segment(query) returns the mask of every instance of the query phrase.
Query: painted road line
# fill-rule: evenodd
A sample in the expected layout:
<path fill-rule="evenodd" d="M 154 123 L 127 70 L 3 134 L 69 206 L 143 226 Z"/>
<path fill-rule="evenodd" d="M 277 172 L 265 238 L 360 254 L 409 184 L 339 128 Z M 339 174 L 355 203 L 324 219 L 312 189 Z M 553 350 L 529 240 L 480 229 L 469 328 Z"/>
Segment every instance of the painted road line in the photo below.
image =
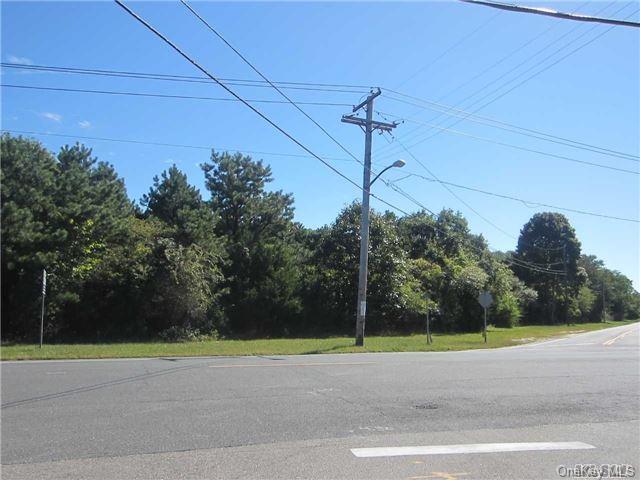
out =
<path fill-rule="evenodd" d="M 361 365 L 368 365 L 375 364 L 375 362 L 332 362 L 334 363 L 326 362 L 319 362 L 317 363 L 287 363 L 265 364 L 241 364 L 219 365 L 211 365 L 207 368 L 251 368 L 274 367 L 294 367 L 317 366 L 338 366 Z"/>
<path fill-rule="evenodd" d="M 590 449 L 597 448 L 592 445 L 581 442 L 531 442 L 527 443 L 493 443 L 446 445 L 395 447 L 359 448 L 350 449 L 354 456 L 362 458 L 399 456 L 422 455 L 463 454 L 472 453 L 487 453 L 533 451 L 566 450 L 575 450 Z"/>
<path fill-rule="evenodd" d="M 633 329 L 622 333 L 614 338 L 604 342 L 603 345 L 605 346 L 609 346 L 613 344 L 618 340 L 623 338 L 634 331 Z"/>

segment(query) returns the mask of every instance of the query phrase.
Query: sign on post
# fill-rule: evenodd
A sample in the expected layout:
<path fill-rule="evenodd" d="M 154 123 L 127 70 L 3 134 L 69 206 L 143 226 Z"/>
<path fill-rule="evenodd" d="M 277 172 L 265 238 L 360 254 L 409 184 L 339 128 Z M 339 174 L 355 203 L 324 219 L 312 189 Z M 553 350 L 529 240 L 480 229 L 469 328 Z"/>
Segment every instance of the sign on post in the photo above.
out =
<path fill-rule="evenodd" d="M 493 298 L 490 292 L 485 291 L 480 293 L 478 297 L 478 301 L 484 310 L 484 322 L 483 335 L 485 344 L 487 341 L 487 309 L 491 306 L 493 302 Z"/>

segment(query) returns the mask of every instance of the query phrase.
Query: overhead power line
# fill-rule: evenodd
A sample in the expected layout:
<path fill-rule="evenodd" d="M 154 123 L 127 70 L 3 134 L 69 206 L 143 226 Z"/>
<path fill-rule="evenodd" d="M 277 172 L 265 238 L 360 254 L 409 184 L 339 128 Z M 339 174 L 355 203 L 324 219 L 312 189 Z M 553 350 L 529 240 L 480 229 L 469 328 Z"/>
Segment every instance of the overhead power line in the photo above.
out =
<path fill-rule="evenodd" d="M 547 27 L 544 31 L 531 38 L 508 53 L 492 64 L 488 66 L 475 75 L 468 78 L 463 83 L 452 88 L 445 94 L 438 96 L 436 101 L 440 101 L 454 93 L 456 93 L 468 85 L 474 83 L 477 79 L 493 69 L 524 49 L 537 40 L 547 34 L 559 25 L 557 22 Z M 589 3 L 589 0 L 588 0 L 576 8 L 581 8 Z M 463 102 L 458 102 L 457 105 L 458 105 Z M 437 117 L 438 119 L 442 114 Z M 413 132 L 412 130 L 409 134 Z"/>
<path fill-rule="evenodd" d="M 320 161 L 337 174 L 362 191 L 365 190 L 355 182 L 346 176 L 307 147 L 251 104 L 245 100 L 231 89 L 201 66 L 193 59 L 170 40 L 122 2 L 121 0 L 113 0 L 125 11 L 162 40 L 178 53 L 195 67 L 214 81 L 234 97 L 238 99 L 273 127 L 315 158 Z M 388 206 L 408 216 L 407 212 L 375 195 L 371 193 L 371 196 Z M 563 272 L 550 272 L 548 273 L 561 274 Z"/>
<path fill-rule="evenodd" d="M 467 121 L 518 134 L 524 136 L 541 140 L 556 144 L 618 158 L 635 162 L 640 162 L 640 156 L 590 144 L 583 142 L 524 127 L 492 118 L 475 114 L 455 107 L 431 101 L 417 97 L 386 89 L 390 93 L 425 103 L 424 105 L 391 96 L 385 97 L 392 100 L 416 106 L 420 108 L 439 112 L 452 117 L 462 118 Z M 391 114 L 386 115 L 397 116 Z"/>
<path fill-rule="evenodd" d="M 567 19 L 577 21 L 609 24 L 617 26 L 640 27 L 640 23 L 630 21 L 607 18 L 579 15 L 561 12 L 547 8 L 541 8 L 521 6 L 507 3 L 496 2 L 492 2 L 484 0 L 458 0 L 462 2 L 490 7 L 498 9 L 526 13 L 548 16 L 556 18 Z"/>
<path fill-rule="evenodd" d="M 501 14 L 499 12 L 484 21 L 473 30 L 464 36 L 428 63 L 420 68 L 409 77 L 396 86 L 396 88 L 400 88 L 414 78 L 428 69 L 451 52 L 464 43 L 485 27 Z"/>
<path fill-rule="evenodd" d="M 446 114 L 447 116 L 464 117 L 468 121 L 485 125 L 522 135 L 550 142 L 597 153 L 621 158 L 636 162 L 640 161 L 640 156 L 622 152 L 562 137 L 516 125 L 491 118 L 474 114 L 450 105 L 440 103 L 404 93 L 385 87 L 380 88 L 391 94 L 386 97 L 392 100 L 421 108 Z M 44 70 L 59 73 L 68 73 L 93 74 L 120 77 L 159 80 L 186 81 L 213 84 L 211 79 L 193 76 L 135 72 L 99 69 L 93 69 L 15 64 L 3 62 L 0 66 L 11 68 Z M 254 86 L 272 88 L 268 83 L 249 79 L 233 79 L 225 83 L 231 85 Z M 299 88 L 295 87 L 281 86 L 285 84 L 316 85 L 332 87 L 332 85 L 349 86 L 345 84 L 318 84 L 299 82 L 273 82 L 280 88 Z M 306 90 L 319 91 L 353 93 L 367 93 L 367 91 L 347 90 L 335 90 L 312 87 L 300 87 Z M 422 105 L 405 99 L 410 99 L 427 104 Z M 362 86 L 354 85 L 348 87 L 359 88 Z M 399 96 L 404 98 L 394 98 Z"/>
<path fill-rule="evenodd" d="M 475 75 L 468 78 L 462 83 L 449 90 L 446 94 L 439 96 L 437 101 L 439 101 L 475 82 L 475 81 L 507 60 L 526 48 L 533 43 L 547 34 L 559 25 L 557 22 L 550 25 L 541 32 L 530 38 L 511 51 L 483 69 Z M 577 10 L 589 4 L 589 0 L 587 0 L 581 4 L 575 9 Z"/>
<path fill-rule="evenodd" d="M 429 173 L 434 180 L 438 183 L 454 197 L 480 218 L 488 224 L 505 235 L 513 239 L 518 240 L 518 239 L 486 217 L 452 190 L 446 183 L 441 181 L 429 168 L 412 153 L 403 143 L 399 142 L 407 154 L 411 156 L 423 169 Z M 550 249 L 543 248 L 543 250 L 548 250 Z"/>
<path fill-rule="evenodd" d="M 129 139 L 102 137 L 60 134 L 48 132 L 43 132 L 23 130 L 6 129 L 2 129 L 3 132 L 25 135 L 47 136 L 65 138 L 110 142 L 166 147 L 203 150 L 232 151 L 248 154 L 286 157 L 301 158 L 315 158 L 310 155 L 281 152 L 260 151 L 249 149 L 232 147 L 212 146 L 159 142 L 155 142 Z M 341 157 L 322 156 L 324 159 L 336 161 L 353 161 L 352 159 Z"/>
<path fill-rule="evenodd" d="M 268 155 L 299 158 L 315 158 L 310 155 L 277 152 L 259 151 L 241 148 L 170 143 L 145 141 L 140 140 L 104 137 L 72 135 L 61 134 L 23 130 L 7 129 L 2 129 L 2 132 L 27 135 L 47 136 L 65 138 L 123 143 L 178 148 L 182 148 L 203 150 L 236 151 L 247 154 Z M 380 178 L 387 186 L 401 195 L 419 208 L 426 211 L 433 217 L 438 217 L 435 213 L 414 197 L 409 194 L 393 182 Z M 324 156 L 325 159 L 348 161 L 353 161 L 347 158 L 331 157 Z M 451 235 L 447 232 L 433 227 L 438 231 L 446 235 Z M 425 176 L 425 180 L 435 181 Z M 406 215 L 407 213 L 401 210 L 397 209 Z M 476 251 L 482 253 L 481 249 Z"/>
<path fill-rule="evenodd" d="M 209 72 L 180 48 L 126 5 L 120 0 L 113 0 L 126 12 L 168 45 L 186 60 L 205 75 L 213 80 L 226 91 L 241 102 L 286 137 L 326 166 L 335 173 L 360 190 L 363 188 L 310 149 L 246 100 L 229 87 L 223 82 Z M 404 214 L 408 214 L 404 210 L 372 194 L 373 197 L 388 206 Z"/>
<path fill-rule="evenodd" d="M 446 184 L 453 187 L 483 194 L 520 203 L 530 208 L 535 207 L 539 207 L 550 208 L 579 214 L 608 219 L 636 223 L 640 223 L 640 220 L 604 214 L 583 210 L 549 204 L 536 201 L 528 200 L 508 195 L 493 192 L 481 189 L 459 184 L 428 177 L 415 173 L 409 173 L 402 178 L 392 181 L 396 182 L 409 177 L 416 177 L 429 182 Z"/>
<path fill-rule="evenodd" d="M 0 67 L 22 70 L 53 73 L 101 76 L 119 78 L 127 78 L 179 82 L 212 84 L 216 83 L 207 78 L 195 76 L 141 72 L 124 71 L 109 69 L 96 69 L 42 65 L 28 65 L 6 62 L 1 62 Z M 305 82 L 289 82 L 273 81 L 283 89 L 303 90 L 336 93 L 367 93 L 370 87 L 358 85 L 311 83 Z M 228 85 L 251 87 L 272 88 L 266 82 L 258 80 L 242 79 L 230 79 L 220 78 Z"/>
<path fill-rule="evenodd" d="M 335 144 L 358 163 L 363 162 L 350 151 L 318 122 L 299 106 L 300 102 L 295 102 L 277 86 L 272 82 L 238 50 L 228 41 L 210 24 L 199 14 L 184 0 L 180 0 L 183 5 L 197 18 L 214 34 L 238 56 L 245 63 L 285 99 L 289 103 L 314 124 L 318 128 Z"/>
<path fill-rule="evenodd" d="M 157 142 L 118 138 L 106 137 L 63 134 L 25 130 L 7 129 L 2 129 L 1 132 L 22 135 L 44 136 L 82 140 L 86 140 L 163 147 L 192 149 L 210 151 L 228 151 L 254 155 L 261 155 L 294 158 L 314 158 L 310 155 L 281 152 L 265 151 L 249 149 L 241 147 L 234 147 Z M 584 215 L 636 223 L 640 221 L 632 219 L 565 207 L 524 199 L 441 180 L 441 182 L 450 186 L 517 202 L 531 208 L 536 207 L 551 208 Z M 405 178 L 414 177 L 430 182 L 436 183 L 436 179 L 412 172 L 396 180 L 381 180 L 394 185 Z M 323 155 L 324 159 L 335 161 L 343 161 L 354 162 L 352 158 L 334 157 Z M 434 213 L 423 205 L 417 205 L 421 208 L 425 209 L 435 216 Z"/>
<path fill-rule="evenodd" d="M 599 25 L 595 25 L 587 30 L 525 70 L 473 102 L 465 108 L 468 109 L 494 94 L 499 93 L 497 96 L 482 104 L 470 112 L 470 114 L 478 112 L 506 95 L 555 65 L 593 42 L 615 27 L 610 27 L 581 45 L 539 70 L 526 77 L 521 81 L 512 87 L 500 93 L 500 90 L 508 86 L 520 78 L 533 70 L 595 29 Z M 466 97 L 455 105 L 456 106 L 477 95 L 492 86 L 498 81 L 528 62 L 533 58 L 543 52 L 563 38 L 580 28 L 580 24 L 537 51 L 537 52 L 503 74 Z M 429 140 L 441 132 L 435 132 L 435 133 L 420 140 L 419 143 Z M 617 9 L 616 13 L 623 10 L 633 2 L 630 2 Z M 456 126 L 463 118 L 447 126 Z M 440 119 L 441 114 L 432 120 Z M 629 17 L 637 12 L 637 10 L 628 16 Z M 406 141 L 408 134 L 403 137 Z M 605 6 L 601 11 L 609 7 Z"/>
<path fill-rule="evenodd" d="M 630 170 L 597 163 L 578 159 L 566 156 L 529 148 L 522 146 L 499 141 L 484 137 L 478 136 L 468 133 L 428 123 L 408 120 L 411 122 L 428 126 L 432 128 L 452 134 L 469 138 L 502 146 L 554 158 L 570 162 L 582 164 L 594 167 L 612 170 L 636 175 L 640 175 L 639 171 Z M 404 145 L 398 141 L 398 142 L 402 147 Z M 404 146 L 403 150 L 407 150 Z M 382 157 L 383 158 L 387 158 L 388 156 Z"/>
<path fill-rule="evenodd" d="M 565 275 L 565 272 L 543 267 L 537 264 L 520 260 L 508 259 L 503 260 L 510 265 L 516 265 L 522 268 L 526 268 L 540 273 L 544 273 L 554 275 Z M 411 202 L 415 204 L 423 210 L 429 213 L 432 218 L 437 219 L 438 216 L 431 210 L 405 191 L 400 188 L 393 182 L 382 180 L 389 184 L 389 186 Z M 452 234 L 433 225 L 431 228 L 440 233 L 457 241 L 458 239 L 451 235 Z M 471 244 L 467 244 L 466 246 L 477 252 L 481 257 L 485 252 Z M 533 245 L 536 248 L 548 251 L 555 251 L 563 249 L 563 247 L 555 248 L 546 248 Z M 548 264 L 550 267 L 554 263 Z"/>
<path fill-rule="evenodd" d="M 219 97 L 208 97 L 200 96 L 180 95 L 162 94 L 142 92 L 119 91 L 105 90 L 77 89 L 70 88 L 7 84 L 0 84 L 1 88 L 12 88 L 33 90 L 54 91 L 72 93 L 83 93 L 122 96 L 128 96 L 175 99 L 202 100 L 222 102 L 230 102 L 241 101 L 235 98 Z M 343 108 L 353 106 L 347 103 L 313 102 L 304 101 L 297 103 L 305 105 L 324 106 L 339 107 Z M 247 99 L 246 103 L 281 104 L 288 104 L 289 102 L 279 100 L 261 99 Z"/>

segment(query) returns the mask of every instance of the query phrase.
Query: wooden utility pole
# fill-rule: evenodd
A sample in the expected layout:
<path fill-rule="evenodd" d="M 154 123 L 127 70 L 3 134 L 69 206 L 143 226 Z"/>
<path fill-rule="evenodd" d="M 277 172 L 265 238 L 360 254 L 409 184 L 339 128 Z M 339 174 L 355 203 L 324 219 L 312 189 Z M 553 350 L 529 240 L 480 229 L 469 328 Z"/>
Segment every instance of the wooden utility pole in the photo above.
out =
<path fill-rule="evenodd" d="M 360 242 L 360 254 L 357 301 L 355 346 L 363 346 L 366 315 L 366 305 L 368 266 L 370 191 L 371 183 L 371 162 L 372 134 L 374 130 L 389 131 L 396 127 L 396 123 L 389 123 L 373 121 L 373 107 L 374 99 L 382 93 L 378 89 L 373 92 L 362 102 L 353 108 L 353 113 L 365 107 L 366 119 L 359 118 L 354 115 L 344 115 L 341 120 L 344 123 L 354 124 L 362 127 L 365 133 L 365 151 L 363 181 L 363 192 L 361 213 Z"/>

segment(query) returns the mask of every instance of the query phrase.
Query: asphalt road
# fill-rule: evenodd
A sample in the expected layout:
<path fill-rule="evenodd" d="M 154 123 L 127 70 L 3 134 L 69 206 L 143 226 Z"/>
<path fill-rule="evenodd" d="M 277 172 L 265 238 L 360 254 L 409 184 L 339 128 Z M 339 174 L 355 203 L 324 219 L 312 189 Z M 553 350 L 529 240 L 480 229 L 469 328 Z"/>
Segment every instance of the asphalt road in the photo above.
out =
<path fill-rule="evenodd" d="M 1 462 L 3 479 L 257 478 L 468 479 L 559 479 L 558 467 L 580 464 L 631 464 L 640 478 L 640 328 L 634 324 L 542 343 L 502 349 L 459 352 L 319 355 L 308 356 L 180 358 L 125 360 L 2 362 Z M 356 450 L 364 448 L 425 447 L 457 445 L 448 453 L 389 456 L 398 450 Z M 526 442 L 550 450 L 504 451 Z M 472 448 L 495 450 L 488 453 L 467 453 Z M 550 442 L 582 446 L 575 450 Z M 360 452 L 382 456 L 355 456 Z"/>

